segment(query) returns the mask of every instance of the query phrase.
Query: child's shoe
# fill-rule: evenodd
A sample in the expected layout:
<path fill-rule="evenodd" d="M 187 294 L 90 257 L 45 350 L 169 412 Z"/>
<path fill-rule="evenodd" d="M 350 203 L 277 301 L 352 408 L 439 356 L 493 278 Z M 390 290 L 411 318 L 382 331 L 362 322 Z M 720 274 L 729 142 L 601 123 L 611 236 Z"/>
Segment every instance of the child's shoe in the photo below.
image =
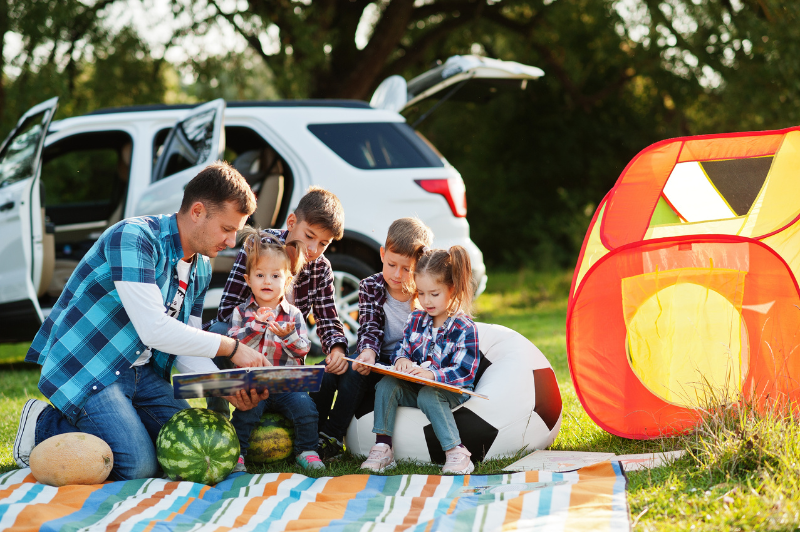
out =
<path fill-rule="evenodd" d="M 296 462 L 306 470 L 322 470 L 326 468 L 323 462 L 320 458 L 316 451 L 306 451 L 297 456 Z"/>
<path fill-rule="evenodd" d="M 470 459 L 471 454 L 464 446 L 457 446 L 450 450 L 446 451 L 446 461 L 442 471 L 443 474 L 470 474 L 474 469 L 474 465 Z"/>
<path fill-rule="evenodd" d="M 371 470 L 378 473 L 382 473 L 386 470 L 396 467 L 396 463 L 394 459 L 392 447 L 384 443 L 378 443 L 373 446 L 370 451 L 367 460 L 361 465 L 361 469 Z"/>
<path fill-rule="evenodd" d="M 343 443 L 337 439 L 328 435 L 323 432 L 319 432 L 319 441 L 317 451 L 321 459 L 325 461 L 338 457 L 345 451 L 345 447 Z"/>
<path fill-rule="evenodd" d="M 240 455 L 236 464 L 231 473 L 243 472 L 247 472 L 245 464 L 245 461 L 242 455 Z"/>

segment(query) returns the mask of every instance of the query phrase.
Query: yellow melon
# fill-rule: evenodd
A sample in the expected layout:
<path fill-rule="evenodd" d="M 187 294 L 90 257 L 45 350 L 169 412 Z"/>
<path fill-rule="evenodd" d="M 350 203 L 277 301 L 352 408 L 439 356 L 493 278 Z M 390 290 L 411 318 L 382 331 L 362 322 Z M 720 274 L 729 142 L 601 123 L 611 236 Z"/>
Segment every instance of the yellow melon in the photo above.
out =
<path fill-rule="evenodd" d="M 101 483 L 106 480 L 113 467 L 113 454 L 108 444 L 98 437 L 85 433 L 76 432 L 59 435 L 47 439 L 35 447 L 31 452 L 29 462 L 32 473 L 39 482 L 49 485 L 58 486 L 81 484 L 88 485 Z"/>

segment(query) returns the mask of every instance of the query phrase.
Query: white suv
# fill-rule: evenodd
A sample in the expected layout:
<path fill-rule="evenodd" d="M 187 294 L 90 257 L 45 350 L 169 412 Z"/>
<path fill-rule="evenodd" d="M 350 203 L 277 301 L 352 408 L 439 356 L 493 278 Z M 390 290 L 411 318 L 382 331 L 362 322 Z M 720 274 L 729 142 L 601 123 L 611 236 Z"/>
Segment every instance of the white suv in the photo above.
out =
<path fill-rule="evenodd" d="M 0 342 L 31 340 L 79 261 L 107 227 L 126 217 L 177 211 L 186 183 L 205 165 L 219 158 L 228 160 L 244 175 L 258 196 L 258 207 L 250 222 L 261 227 L 281 227 L 309 185 L 321 185 L 338 195 L 345 209 L 345 236 L 325 251 L 335 271 L 338 309 L 351 342 L 357 337 L 357 281 L 380 270 L 379 248 L 393 219 L 415 214 L 434 231 L 436 247 L 464 246 L 471 255 L 478 293 L 485 287 L 486 275 L 481 252 L 470 239 L 463 179 L 429 142 L 407 125 L 398 110 L 450 86 L 456 91 L 469 79 L 501 78 L 519 80 L 536 79 L 542 72 L 533 67 L 466 56 L 457 57 L 408 83 L 396 76 L 384 81 L 369 104 L 353 101 L 210 102 L 203 105 L 157 105 L 101 110 L 82 116 L 51 122 L 58 101 L 54 98 L 33 108 L 22 117 L 0 151 Z M 206 303 L 207 317 L 213 316 L 237 251 L 230 250 L 213 260 L 214 274 Z"/>

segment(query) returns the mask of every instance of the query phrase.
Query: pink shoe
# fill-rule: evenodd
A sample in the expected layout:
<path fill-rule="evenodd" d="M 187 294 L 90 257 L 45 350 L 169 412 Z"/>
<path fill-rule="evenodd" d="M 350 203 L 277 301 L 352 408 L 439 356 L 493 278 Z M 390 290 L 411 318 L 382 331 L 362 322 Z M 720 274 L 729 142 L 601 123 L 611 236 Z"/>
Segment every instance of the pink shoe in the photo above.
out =
<path fill-rule="evenodd" d="M 386 470 L 391 469 L 396 467 L 396 463 L 394 460 L 392 447 L 384 443 L 378 443 L 371 448 L 367 460 L 361 465 L 361 469 L 371 470 L 378 473 L 382 473 Z"/>
<path fill-rule="evenodd" d="M 471 460 L 470 461 L 471 454 L 465 447 L 457 446 L 456 447 L 445 452 L 446 456 L 446 461 L 442 471 L 443 474 L 468 474 L 474 471 L 474 466 Z"/>

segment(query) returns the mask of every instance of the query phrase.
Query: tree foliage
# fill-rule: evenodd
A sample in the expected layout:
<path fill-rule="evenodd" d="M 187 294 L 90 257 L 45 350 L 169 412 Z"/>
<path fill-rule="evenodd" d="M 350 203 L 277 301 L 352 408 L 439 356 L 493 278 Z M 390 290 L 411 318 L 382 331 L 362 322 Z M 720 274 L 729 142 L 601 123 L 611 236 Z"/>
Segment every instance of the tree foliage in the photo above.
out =
<path fill-rule="evenodd" d="M 783 0 L 279 0 L 170 0 L 176 17 L 173 46 L 185 36 L 207 34 L 215 27 L 232 29 L 247 45 L 219 56 L 202 52 L 175 66 L 153 55 L 148 41 L 131 28 L 110 31 L 108 10 L 123 0 L 0 0 L 0 34 L 20 37 L 21 53 L 7 59 L 0 89 L 0 127 L 5 131 L 30 106 L 54 95 L 61 96 L 60 116 L 70 116 L 101 107 L 155 102 L 287 98 L 368 98 L 383 78 L 396 73 L 409 79 L 452 55 L 473 53 L 540 66 L 547 74 L 523 91 L 498 92 L 493 98 L 476 102 L 449 101 L 418 127 L 461 172 L 467 184 L 471 233 L 490 264 L 512 266 L 528 262 L 543 267 L 572 265 L 592 212 L 632 156 L 653 142 L 672 136 L 792 126 L 800 122 L 800 3 Z M 426 102 L 404 113 L 412 123 L 433 104 Z"/>

